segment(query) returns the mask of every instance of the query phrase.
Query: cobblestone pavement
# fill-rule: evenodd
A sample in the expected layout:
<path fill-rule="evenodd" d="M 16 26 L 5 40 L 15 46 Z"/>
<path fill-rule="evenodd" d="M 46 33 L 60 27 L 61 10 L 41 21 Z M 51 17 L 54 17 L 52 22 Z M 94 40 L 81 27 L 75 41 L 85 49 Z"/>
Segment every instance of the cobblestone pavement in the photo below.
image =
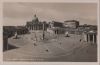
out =
<path fill-rule="evenodd" d="M 9 38 L 8 42 L 10 42 L 8 43 L 15 46 L 19 48 L 9 50 L 4 52 L 3 54 L 4 60 L 5 61 L 74 61 L 72 62 L 77 61 L 96 61 L 96 52 L 97 54 L 96 48 L 97 48 L 96 46 L 92 46 L 89 44 L 83 41 L 80 42 L 79 40 L 83 37 L 80 35 L 70 35 L 70 37 L 64 37 L 64 35 L 60 35 L 58 36 L 51 34 L 47 32 L 45 32 L 46 41 L 45 39 L 44 41 L 40 39 L 42 39 L 42 33 L 40 32 L 32 32 L 34 33 L 24 35 L 20 35 L 19 38 L 20 39 L 12 39 L 15 37 Z"/>

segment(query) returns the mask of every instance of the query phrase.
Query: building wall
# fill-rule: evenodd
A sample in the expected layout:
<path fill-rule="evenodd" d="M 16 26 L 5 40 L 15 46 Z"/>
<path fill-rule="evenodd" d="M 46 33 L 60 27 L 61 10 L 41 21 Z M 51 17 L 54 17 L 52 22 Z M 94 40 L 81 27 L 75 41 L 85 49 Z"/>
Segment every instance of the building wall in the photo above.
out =
<path fill-rule="evenodd" d="M 27 34 L 29 32 L 27 28 L 24 26 L 16 26 L 18 27 L 12 26 L 3 26 L 3 35 L 7 35 L 9 37 L 7 38 L 14 36 L 16 31 L 18 34 L 18 35 Z"/>
<path fill-rule="evenodd" d="M 47 31 L 48 32 L 53 34 L 54 32 L 52 29 L 48 28 Z"/>
<path fill-rule="evenodd" d="M 7 35 L 3 35 L 3 51 L 6 51 L 7 50 L 8 40 L 8 36 Z"/>
<path fill-rule="evenodd" d="M 44 30 L 42 29 L 47 30 L 48 24 L 47 23 L 39 22 L 37 23 L 27 22 L 26 27 L 30 30 Z M 44 24 L 44 29 L 43 27 Z"/>
<path fill-rule="evenodd" d="M 35 14 L 32 21 L 28 21 L 26 24 L 26 28 L 27 26 L 28 30 L 32 31 L 35 30 L 47 30 L 48 24 L 44 21 L 45 22 L 40 22 L 37 16 L 35 15 L 37 14 Z"/>
<path fill-rule="evenodd" d="M 65 29 L 64 28 L 63 23 L 55 21 L 51 21 L 53 22 L 49 22 L 49 29 L 48 27 L 47 31 L 54 34 L 64 34 L 65 33 Z"/>
<path fill-rule="evenodd" d="M 88 33 L 83 33 L 83 40 L 89 43 L 93 44 L 97 43 L 97 33 L 95 32 L 90 33 L 92 32 L 86 32 Z"/>
<path fill-rule="evenodd" d="M 74 20 L 69 20 L 71 21 L 64 21 L 64 25 L 65 27 L 76 28 L 79 26 L 79 22 Z"/>
<path fill-rule="evenodd" d="M 64 27 L 63 24 L 64 23 L 53 21 L 49 23 L 49 28 L 60 27 Z"/>
<path fill-rule="evenodd" d="M 3 26 L 3 35 L 7 35 L 9 37 L 7 38 L 14 36 L 14 34 L 16 30 L 15 26 Z"/>

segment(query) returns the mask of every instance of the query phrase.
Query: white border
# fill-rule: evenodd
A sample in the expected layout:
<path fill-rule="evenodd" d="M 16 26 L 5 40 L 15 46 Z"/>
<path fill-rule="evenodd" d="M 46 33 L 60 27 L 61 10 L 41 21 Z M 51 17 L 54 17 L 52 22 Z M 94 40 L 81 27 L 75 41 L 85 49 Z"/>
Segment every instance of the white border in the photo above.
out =
<path fill-rule="evenodd" d="M 3 39 L 2 41 L 3 37 L 2 39 L 3 36 L 2 33 L 3 29 L 2 28 L 2 23 L 3 19 L 2 16 L 3 18 L 2 14 L 3 15 L 2 11 L 3 13 L 2 9 L 3 5 L 2 7 L 2 1 L 0 0 L 0 44 L 1 42 L 0 47 L 0 62 L 2 62 L 3 55 L 2 52 L 3 43 L 2 45 Z"/>
<path fill-rule="evenodd" d="M 90 2 L 88 3 L 92 2 L 95 3 L 93 2 L 97 3 L 99 1 L 97 0 L 3 0 L 3 2 L 75 2 L 73 3 L 78 2 Z"/>
<path fill-rule="evenodd" d="M 0 65 L 2 64 L 6 65 L 4 64 L 8 65 L 11 64 L 9 65 L 17 64 L 15 65 L 20 64 L 26 64 L 30 65 L 28 64 L 33 65 L 68 65 L 66 64 L 71 65 L 76 65 L 74 64 L 81 65 L 99 65 L 100 61 L 99 63 L 100 59 L 99 58 L 100 58 L 99 53 L 100 55 L 99 48 L 100 46 L 99 41 L 100 43 L 99 38 L 100 36 L 99 31 L 100 33 L 99 26 L 100 28 L 99 21 L 99 14 L 100 16 L 99 9 L 100 11 L 99 6 L 100 8 L 99 4 L 99 0 L 0 0 L 0 43 L 1 41 L 0 46 L 1 46 L 0 49 L 0 60 L 1 64 Z M 3 19 L 3 13 L 2 15 L 3 11 L 3 2 L 50 2 L 50 3 L 54 2 L 59 3 L 60 2 L 73 3 L 97 3 L 98 4 L 97 13 L 98 19 L 97 17 L 98 22 L 98 62 L 3 62 L 3 58 L 2 47 L 2 36 L 3 38 L 2 34 L 3 30 L 2 29 L 2 25 L 3 21 L 2 23 Z"/>

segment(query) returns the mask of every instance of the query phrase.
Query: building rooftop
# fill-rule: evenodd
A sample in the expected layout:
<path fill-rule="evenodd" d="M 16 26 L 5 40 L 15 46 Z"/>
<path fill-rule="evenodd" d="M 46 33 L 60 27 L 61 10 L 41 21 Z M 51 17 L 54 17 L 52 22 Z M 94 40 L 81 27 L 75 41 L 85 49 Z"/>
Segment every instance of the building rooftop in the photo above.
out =
<path fill-rule="evenodd" d="M 97 34 L 97 31 L 93 30 L 89 30 L 91 31 L 86 31 L 83 33 L 88 34 Z"/>
<path fill-rule="evenodd" d="M 80 22 L 76 20 L 66 20 L 68 21 L 63 21 L 66 22 Z"/>

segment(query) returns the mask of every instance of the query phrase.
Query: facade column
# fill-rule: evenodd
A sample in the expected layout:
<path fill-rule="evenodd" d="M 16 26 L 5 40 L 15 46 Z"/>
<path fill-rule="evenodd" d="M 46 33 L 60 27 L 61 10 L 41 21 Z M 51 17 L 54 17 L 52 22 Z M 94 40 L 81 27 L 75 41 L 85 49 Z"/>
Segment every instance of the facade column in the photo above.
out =
<path fill-rule="evenodd" d="M 33 31 L 35 27 L 33 24 Z"/>
<path fill-rule="evenodd" d="M 36 28 L 35 27 L 37 26 L 34 25 L 34 31 Z"/>
<path fill-rule="evenodd" d="M 30 27 L 29 25 L 29 30 L 31 30 Z"/>
<path fill-rule="evenodd" d="M 30 26 L 30 31 L 31 29 L 31 24 Z"/>
<path fill-rule="evenodd" d="M 35 31 L 36 29 L 36 23 L 35 25 Z"/>
<path fill-rule="evenodd" d="M 32 24 L 31 26 L 31 31 L 32 29 Z"/>
<path fill-rule="evenodd" d="M 39 29 L 40 31 L 40 26 L 42 25 L 39 25 Z"/>
<path fill-rule="evenodd" d="M 39 26 L 40 26 L 38 23 L 37 30 L 39 30 Z"/>
<path fill-rule="evenodd" d="M 32 31 L 33 29 L 33 24 L 32 26 Z"/>

